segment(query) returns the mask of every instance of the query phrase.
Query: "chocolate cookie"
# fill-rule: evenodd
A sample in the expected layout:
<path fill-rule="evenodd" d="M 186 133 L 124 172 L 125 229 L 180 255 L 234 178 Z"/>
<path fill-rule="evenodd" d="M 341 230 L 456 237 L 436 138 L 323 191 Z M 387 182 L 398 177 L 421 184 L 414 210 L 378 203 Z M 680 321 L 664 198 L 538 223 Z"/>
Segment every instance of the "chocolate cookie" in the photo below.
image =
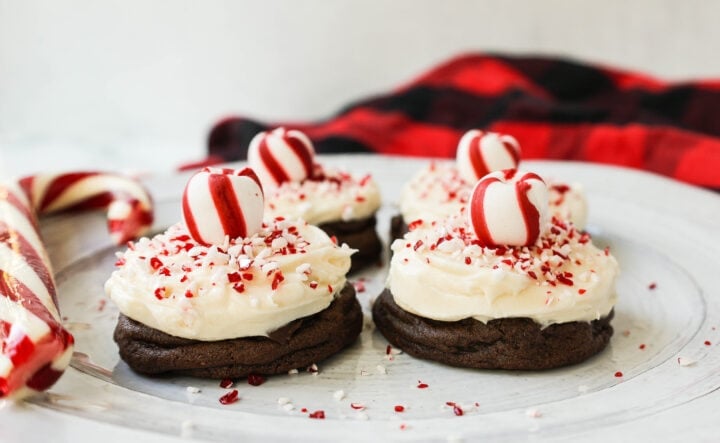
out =
<path fill-rule="evenodd" d="M 201 341 L 175 337 L 137 322 L 121 314 L 113 336 L 118 345 L 121 358 L 136 372 L 152 375 L 171 373 L 209 378 L 238 378 L 253 374 L 269 375 L 287 373 L 290 369 L 303 368 L 327 358 L 353 343 L 361 332 L 363 321 L 363 315 L 352 285 L 348 282 L 334 301 L 324 310 L 313 315 L 294 321 L 265 337 L 249 337 L 215 341 Z"/>
<path fill-rule="evenodd" d="M 346 243 L 350 247 L 359 250 L 351 257 L 352 263 L 350 273 L 358 271 L 363 269 L 378 262 L 382 249 L 382 243 L 376 231 L 376 217 L 373 216 L 368 218 L 359 220 L 331 222 L 319 225 L 318 226 L 330 236 L 335 236 L 339 244 Z"/>
<path fill-rule="evenodd" d="M 470 318 L 452 322 L 446 322 L 427 319 L 407 312 L 396 304 L 390 291 L 386 289 L 375 301 L 372 311 L 375 324 L 389 342 L 411 355 L 419 358 L 433 360 L 453 366 L 486 369 L 536 370 L 554 368 L 581 362 L 604 349 L 614 332 L 610 322 L 613 312 L 606 317 L 590 322 L 574 322 L 554 324 L 544 328 L 530 318 L 508 318 L 491 320 L 487 324 Z"/>
<path fill-rule="evenodd" d="M 392 217 L 390 223 L 390 245 L 395 240 L 403 237 L 408 231 L 408 225 L 406 224 L 402 215 L 399 214 Z"/>

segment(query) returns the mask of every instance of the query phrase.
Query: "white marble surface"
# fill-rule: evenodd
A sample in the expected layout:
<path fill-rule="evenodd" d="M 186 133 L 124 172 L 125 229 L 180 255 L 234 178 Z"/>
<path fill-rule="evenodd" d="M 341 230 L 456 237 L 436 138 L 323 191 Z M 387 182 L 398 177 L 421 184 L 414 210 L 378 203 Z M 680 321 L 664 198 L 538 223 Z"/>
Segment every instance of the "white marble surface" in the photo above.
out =
<path fill-rule="evenodd" d="M 717 75 L 720 71 L 715 42 L 720 41 L 720 3 L 701 0 L 574 1 L 412 0 L 269 1 L 215 0 L 203 1 L 145 0 L 0 0 L 0 173 L 25 173 L 49 169 L 106 168 L 125 170 L 167 170 L 184 161 L 203 157 L 206 132 L 217 118 L 228 113 L 241 113 L 265 119 L 313 119 L 328 116 L 353 99 L 384 91 L 410 79 L 432 65 L 464 51 L 476 50 L 557 54 L 642 70 L 667 79 Z"/>

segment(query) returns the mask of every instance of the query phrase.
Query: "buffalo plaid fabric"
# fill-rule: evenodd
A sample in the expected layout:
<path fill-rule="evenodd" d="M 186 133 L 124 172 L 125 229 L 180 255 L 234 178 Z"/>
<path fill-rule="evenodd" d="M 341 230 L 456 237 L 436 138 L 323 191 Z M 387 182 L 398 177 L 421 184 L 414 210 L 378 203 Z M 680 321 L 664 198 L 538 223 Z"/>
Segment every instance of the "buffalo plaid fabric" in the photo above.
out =
<path fill-rule="evenodd" d="M 286 126 L 304 131 L 312 140 L 318 153 L 358 152 L 435 157 L 453 157 L 460 137 L 467 130 L 475 128 L 511 134 L 520 142 L 523 158 L 578 160 L 619 165 L 648 170 L 704 187 L 720 190 L 720 80 L 667 83 L 641 74 L 604 67 L 587 65 L 554 58 L 497 56 L 472 54 L 453 59 L 436 67 L 410 83 L 388 93 L 353 103 L 328 120 L 310 123 L 284 122 L 264 123 L 241 117 L 226 118 L 215 125 L 209 136 L 209 162 L 241 160 L 245 158 L 249 142 L 257 132 L 279 126 Z"/>

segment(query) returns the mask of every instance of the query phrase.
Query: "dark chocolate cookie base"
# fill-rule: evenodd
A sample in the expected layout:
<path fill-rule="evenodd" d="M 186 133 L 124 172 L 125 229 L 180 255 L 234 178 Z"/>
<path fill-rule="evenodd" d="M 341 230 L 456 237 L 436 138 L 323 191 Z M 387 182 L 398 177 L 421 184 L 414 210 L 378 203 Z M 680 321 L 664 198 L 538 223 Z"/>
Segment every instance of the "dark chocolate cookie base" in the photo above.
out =
<path fill-rule="evenodd" d="M 402 215 L 399 214 L 392 217 L 390 221 L 390 245 L 395 240 L 403 237 L 408 231 L 408 226 L 405 222 Z"/>
<path fill-rule="evenodd" d="M 199 341 L 172 336 L 120 315 L 114 336 L 119 348 L 121 358 L 136 372 L 151 375 L 170 373 L 209 378 L 240 378 L 252 374 L 270 375 L 287 373 L 290 369 L 303 368 L 327 358 L 353 343 L 362 331 L 363 315 L 352 285 L 347 284 L 336 299 L 324 310 L 311 316 L 294 321 L 267 337 L 252 337 L 213 341 Z"/>
<path fill-rule="evenodd" d="M 318 226 L 330 236 L 335 236 L 340 244 L 345 243 L 352 248 L 359 250 L 352 257 L 352 261 L 350 273 L 356 272 L 372 265 L 376 265 L 379 261 L 383 246 L 381 241 L 376 231 L 376 218 L 374 216 L 360 220 L 331 222 L 319 225 Z"/>
<path fill-rule="evenodd" d="M 378 329 L 390 343 L 413 356 L 460 367 L 487 369 L 536 370 L 556 368 L 581 362 L 603 350 L 609 342 L 614 330 L 610 324 L 613 312 L 606 317 L 590 322 L 574 322 L 554 324 L 544 328 L 530 318 L 511 318 L 490 320 L 487 324 L 473 319 L 466 319 L 454 322 L 444 322 L 427 319 L 407 312 L 396 304 L 390 291 L 386 289 L 375 301 L 372 311 L 374 321 Z"/>

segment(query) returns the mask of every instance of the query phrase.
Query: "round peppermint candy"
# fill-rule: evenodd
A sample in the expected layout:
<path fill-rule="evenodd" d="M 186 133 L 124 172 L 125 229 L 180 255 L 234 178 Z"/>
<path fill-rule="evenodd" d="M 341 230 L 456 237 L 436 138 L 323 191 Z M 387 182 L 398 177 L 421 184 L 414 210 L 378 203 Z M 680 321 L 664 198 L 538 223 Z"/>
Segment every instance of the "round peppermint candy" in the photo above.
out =
<path fill-rule="evenodd" d="M 280 127 L 268 132 L 260 132 L 251 140 L 248 150 L 248 165 L 256 171 L 263 185 L 276 187 L 285 182 L 292 181 L 298 182 L 312 176 L 314 165 L 314 148 L 311 141 L 303 132 L 296 130 L 290 130 Z"/>
<path fill-rule="evenodd" d="M 190 234 L 197 242 L 207 245 L 214 244 L 222 244 L 227 236 L 234 238 L 248 237 L 259 231 L 262 225 L 264 202 L 263 189 L 257 176 L 251 168 L 237 169 L 205 168 L 190 178 L 185 189 L 182 202 L 183 218 Z"/>
<path fill-rule="evenodd" d="M 520 160 L 520 146 L 513 136 L 478 130 L 471 130 L 464 134 L 459 143 L 456 154 L 456 162 L 460 174 L 467 182 L 474 183 L 489 173 L 500 170 L 517 168 Z"/>
<path fill-rule="evenodd" d="M 488 174 L 479 181 L 474 188 L 470 199 L 468 215 L 470 219 L 470 225 L 483 246 L 524 246 L 534 244 L 547 224 L 549 215 L 548 192 L 545 182 L 535 173 L 509 169 Z"/>

